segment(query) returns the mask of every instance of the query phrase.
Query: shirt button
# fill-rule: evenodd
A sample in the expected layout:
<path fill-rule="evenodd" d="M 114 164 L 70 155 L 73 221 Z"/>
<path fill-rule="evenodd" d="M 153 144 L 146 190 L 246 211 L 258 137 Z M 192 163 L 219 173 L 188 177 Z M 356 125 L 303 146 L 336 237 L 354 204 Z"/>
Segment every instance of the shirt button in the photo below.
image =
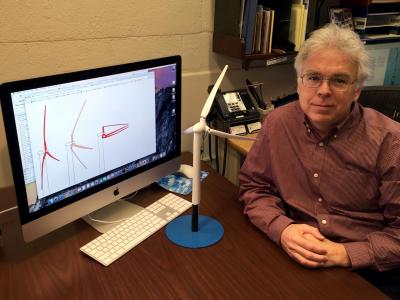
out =
<path fill-rule="evenodd" d="M 323 142 L 319 142 L 318 144 L 320 147 L 324 146 L 324 143 Z"/>
<path fill-rule="evenodd" d="M 323 199 L 320 197 L 316 200 L 321 203 L 322 201 L 323 203 Z"/>
<path fill-rule="evenodd" d="M 318 178 L 319 174 L 318 176 L 318 173 L 315 173 L 313 174 L 314 178 Z"/>
<path fill-rule="evenodd" d="M 325 225 L 326 223 L 327 225 L 327 221 L 324 219 L 320 222 Z"/>

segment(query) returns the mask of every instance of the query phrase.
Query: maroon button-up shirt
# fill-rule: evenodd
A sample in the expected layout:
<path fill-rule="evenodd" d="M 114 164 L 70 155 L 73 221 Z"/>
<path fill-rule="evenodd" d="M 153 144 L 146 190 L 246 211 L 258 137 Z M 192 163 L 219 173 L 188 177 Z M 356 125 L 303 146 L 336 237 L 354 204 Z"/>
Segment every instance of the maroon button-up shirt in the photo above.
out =
<path fill-rule="evenodd" d="M 353 268 L 373 268 L 381 271 L 400 267 L 400 124 L 371 109 L 363 107 L 356 102 L 348 117 L 325 138 L 321 139 L 308 123 L 297 101 L 276 109 L 267 116 L 252 148 L 248 154 L 240 173 L 240 198 L 244 203 L 245 207 L 244 211 L 255 225 L 279 245 L 282 231 L 291 223 L 302 223 L 317 227 L 326 238 L 344 244 Z"/>

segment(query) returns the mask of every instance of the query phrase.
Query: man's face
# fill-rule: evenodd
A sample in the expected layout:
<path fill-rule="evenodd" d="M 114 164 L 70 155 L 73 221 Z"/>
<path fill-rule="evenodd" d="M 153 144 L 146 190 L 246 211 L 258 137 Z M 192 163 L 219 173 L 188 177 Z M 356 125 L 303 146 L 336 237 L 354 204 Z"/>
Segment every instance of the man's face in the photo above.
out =
<path fill-rule="evenodd" d="M 347 55 L 335 48 L 330 48 L 319 51 L 311 52 L 303 64 L 301 76 L 305 75 L 309 82 L 316 83 L 318 78 L 331 79 L 331 81 L 326 80 L 322 81 L 321 85 L 316 87 L 309 87 L 304 84 L 306 80 L 303 76 L 303 81 L 298 77 L 298 82 L 297 91 L 299 95 L 300 106 L 314 127 L 323 134 L 326 134 L 333 128 L 346 118 L 350 111 L 351 103 L 359 98 L 360 91 L 353 83 L 356 78 L 356 66 Z M 336 83 L 340 84 L 342 80 L 349 83 L 345 88 L 342 87 L 338 88 Z"/>

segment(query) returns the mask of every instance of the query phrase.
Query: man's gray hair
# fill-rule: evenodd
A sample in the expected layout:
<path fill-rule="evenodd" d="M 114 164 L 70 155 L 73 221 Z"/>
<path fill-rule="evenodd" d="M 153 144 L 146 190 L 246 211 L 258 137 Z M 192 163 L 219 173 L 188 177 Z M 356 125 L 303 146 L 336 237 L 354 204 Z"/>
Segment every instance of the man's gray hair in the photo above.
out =
<path fill-rule="evenodd" d="M 368 54 L 363 43 L 355 32 L 349 29 L 342 28 L 334 24 L 328 24 L 323 27 L 312 32 L 310 36 L 302 45 L 295 59 L 294 67 L 295 67 L 298 77 L 302 75 L 302 71 L 303 63 L 311 53 L 325 49 L 335 48 L 349 56 L 351 60 L 355 63 L 357 69 L 356 86 L 361 87 L 369 75 L 369 59 Z"/>

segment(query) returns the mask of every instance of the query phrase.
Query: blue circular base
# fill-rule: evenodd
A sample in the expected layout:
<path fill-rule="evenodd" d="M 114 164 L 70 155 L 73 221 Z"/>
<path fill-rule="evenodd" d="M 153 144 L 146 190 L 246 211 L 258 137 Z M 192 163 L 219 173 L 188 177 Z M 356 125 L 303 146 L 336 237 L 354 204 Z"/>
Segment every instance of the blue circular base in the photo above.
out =
<path fill-rule="evenodd" d="M 223 236 L 224 230 L 221 224 L 216 220 L 207 216 L 199 215 L 199 221 L 198 232 L 192 232 L 191 227 L 192 215 L 184 215 L 175 219 L 168 224 L 166 228 L 166 234 L 170 241 L 180 246 L 188 248 L 201 248 L 205 247 L 210 246 L 218 242 Z"/>

